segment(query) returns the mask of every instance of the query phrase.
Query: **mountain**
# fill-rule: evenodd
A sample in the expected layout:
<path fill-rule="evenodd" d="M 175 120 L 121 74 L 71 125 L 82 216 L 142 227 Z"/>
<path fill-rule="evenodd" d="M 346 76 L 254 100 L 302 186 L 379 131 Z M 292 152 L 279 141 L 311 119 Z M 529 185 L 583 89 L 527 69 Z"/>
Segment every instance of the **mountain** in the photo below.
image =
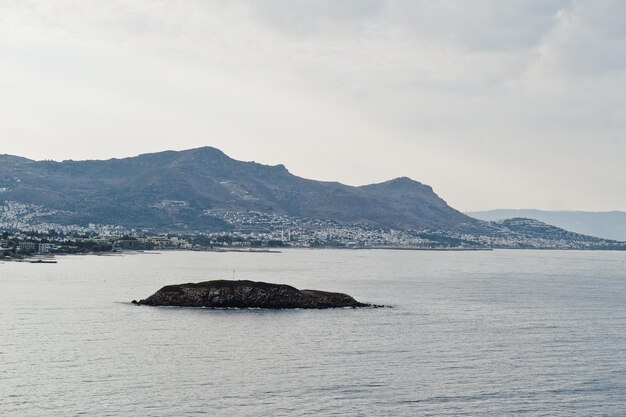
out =
<path fill-rule="evenodd" d="M 490 221 L 494 221 L 517 217 L 522 217 L 534 219 L 568 230 L 587 235 L 595 236 L 607 239 L 626 241 L 626 212 L 615 211 L 609 212 L 560 211 L 548 211 L 524 209 L 495 209 L 497 210 L 470 212 L 465 214 L 481 220 Z"/>
<path fill-rule="evenodd" d="M 0 202 L 20 203 L 38 207 L 40 219 L 58 224 L 113 224 L 131 228 L 145 228 L 161 231 L 206 231 L 227 230 L 233 226 L 215 213 L 252 212 L 272 213 L 296 217 L 326 219 L 345 225 L 358 224 L 375 227 L 418 230 L 433 229 L 467 232 L 485 231 L 485 223 L 467 216 L 452 208 L 432 191 L 431 187 L 404 177 L 377 184 L 355 187 L 335 182 L 314 181 L 293 175 L 282 165 L 272 166 L 234 160 L 216 148 L 205 147 L 184 151 L 168 151 L 121 159 L 86 161 L 36 161 L 8 155 L 0 155 Z"/>

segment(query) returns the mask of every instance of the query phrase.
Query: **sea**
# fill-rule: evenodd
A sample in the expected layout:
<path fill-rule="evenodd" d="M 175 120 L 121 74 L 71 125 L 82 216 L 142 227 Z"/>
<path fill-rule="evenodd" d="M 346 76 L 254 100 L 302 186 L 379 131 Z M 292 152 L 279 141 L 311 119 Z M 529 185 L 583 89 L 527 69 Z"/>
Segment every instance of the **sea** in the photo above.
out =
<path fill-rule="evenodd" d="M 0 416 L 544 416 L 626 416 L 626 252 L 502 250 L 488 251 L 314 250 L 292 249 L 276 253 L 202 252 L 180 251 L 102 256 L 63 256 L 56 264 L 0 263 Z M 346 292 L 360 301 L 390 306 L 386 308 L 311 310 L 212 309 L 134 306 L 129 301 L 147 297 L 165 285 L 214 279 L 246 279 L 293 285 L 298 288 Z"/>

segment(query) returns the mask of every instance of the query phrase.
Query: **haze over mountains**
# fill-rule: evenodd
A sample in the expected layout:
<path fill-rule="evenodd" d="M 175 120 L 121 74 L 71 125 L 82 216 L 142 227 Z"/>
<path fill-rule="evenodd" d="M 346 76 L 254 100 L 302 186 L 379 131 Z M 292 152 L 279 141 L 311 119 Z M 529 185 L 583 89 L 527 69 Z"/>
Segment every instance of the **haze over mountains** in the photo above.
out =
<path fill-rule="evenodd" d="M 487 221 L 494 221 L 516 217 L 521 217 L 535 219 L 564 229 L 583 234 L 621 241 L 626 241 L 626 212 L 615 211 L 609 212 L 558 211 L 550 211 L 526 209 L 497 209 L 487 211 L 467 212 L 466 214 L 475 218 Z"/>
<path fill-rule="evenodd" d="M 135 157 L 102 161 L 37 161 L 6 155 L 0 157 L 0 200 L 33 204 L 57 210 L 52 220 L 65 224 L 85 224 L 92 223 L 117 224 L 128 227 L 191 230 L 213 230 L 228 229 L 228 225 L 218 218 L 208 215 L 205 211 L 259 211 L 302 217 L 328 219 L 344 224 L 358 224 L 397 229 L 439 229 L 465 231 L 482 229 L 485 224 L 450 207 L 428 186 L 407 178 L 398 178 L 384 183 L 353 187 L 334 182 L 321 182 L 293 176 L 283 165 L 271 166 L 234 160 L 215 148 L 205 147 L 180 152 L 170 151 L 142 155 Z"/>

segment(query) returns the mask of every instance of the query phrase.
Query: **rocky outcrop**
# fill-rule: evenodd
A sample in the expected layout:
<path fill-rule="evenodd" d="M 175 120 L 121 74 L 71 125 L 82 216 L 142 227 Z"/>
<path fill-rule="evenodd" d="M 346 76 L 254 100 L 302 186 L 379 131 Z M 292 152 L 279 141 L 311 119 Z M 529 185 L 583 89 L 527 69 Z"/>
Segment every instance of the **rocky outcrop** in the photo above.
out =
<path fill-rule="evenodd" d="M 288 285 L 249 281 L 238 281 L 216 280 L 197 283 L 191 283 L 165 286 L 148 298 L 138 301 L 133 300 L 133 304 L 139 305 L 226 308 L 253 308 L 286 309 L 300 308 L 305 309 L 319 309 L 349 307 L 367 307 L 371 305 L 358 302 L 353 298 L 346 294 L 312 290 L 300 290 Z"/>

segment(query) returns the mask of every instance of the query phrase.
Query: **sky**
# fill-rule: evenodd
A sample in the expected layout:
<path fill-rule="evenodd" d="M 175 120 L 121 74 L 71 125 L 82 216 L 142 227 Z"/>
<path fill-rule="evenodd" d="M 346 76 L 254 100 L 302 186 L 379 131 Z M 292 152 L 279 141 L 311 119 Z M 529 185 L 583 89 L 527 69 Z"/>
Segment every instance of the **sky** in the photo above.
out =
<path fill-rule="evenodd" d="M 476 0 L 472 1 L 386 0 L 153 0 L 113 1 L 77 0 L 0 0 L 0 152 L 37 159 L 108 159 L 164 150 L 214 146 L 236 159 L 275 165 L 284 163 L 293 174 L 309 178 L 361 185 L 406 176 L 427 184 L 455 208 L 464 211 L 500 208 L 530 208 L 554 210 L 626 210 L 626 1 Z"/>

